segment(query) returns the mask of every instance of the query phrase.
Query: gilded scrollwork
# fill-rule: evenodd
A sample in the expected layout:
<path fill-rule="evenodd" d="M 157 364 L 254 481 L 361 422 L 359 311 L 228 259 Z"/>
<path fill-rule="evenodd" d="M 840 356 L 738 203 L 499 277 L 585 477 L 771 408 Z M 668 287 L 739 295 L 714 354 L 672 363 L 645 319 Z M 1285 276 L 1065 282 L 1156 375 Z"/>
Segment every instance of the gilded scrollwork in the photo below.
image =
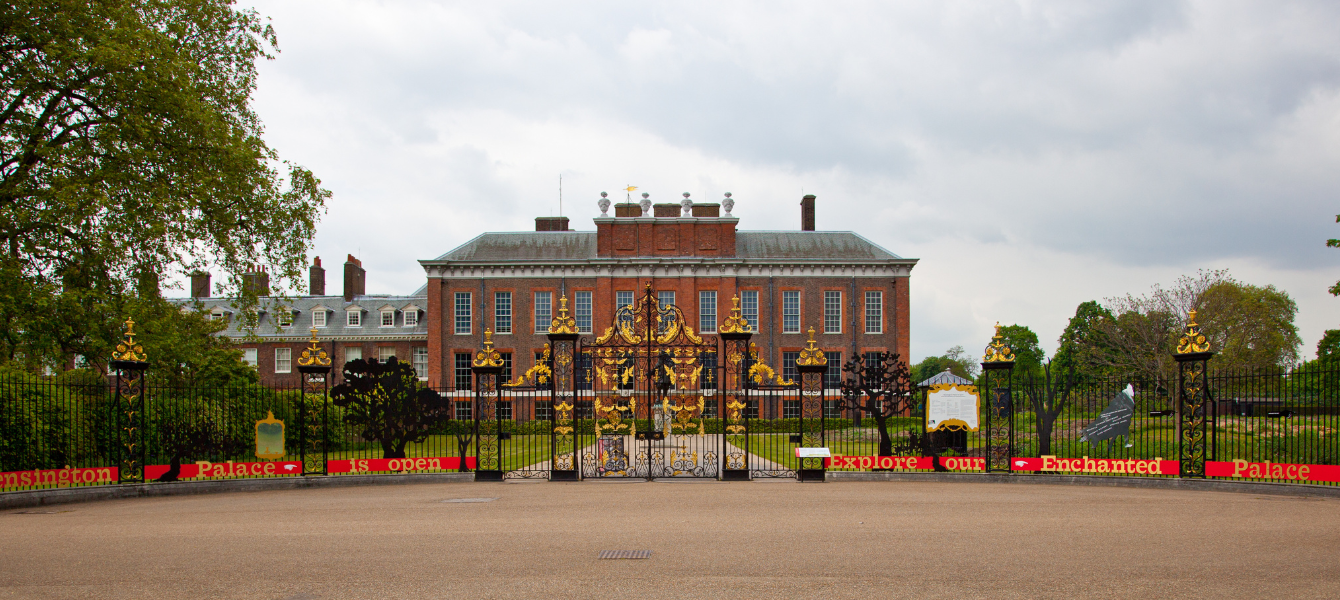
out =
<path fill-rule="evenodd" d="M 1199 325 L 1195 322 L 1197 310 L 1193 310 L 1189 311 L 1188 321 L 1185 327 L 1184 332 L 1179 341 L 1176 352 L 1178 354 L 1186 354 L 1208 352 L 1210 351 L 1210 344 L 1206 337 L 1202 333 Z"/>

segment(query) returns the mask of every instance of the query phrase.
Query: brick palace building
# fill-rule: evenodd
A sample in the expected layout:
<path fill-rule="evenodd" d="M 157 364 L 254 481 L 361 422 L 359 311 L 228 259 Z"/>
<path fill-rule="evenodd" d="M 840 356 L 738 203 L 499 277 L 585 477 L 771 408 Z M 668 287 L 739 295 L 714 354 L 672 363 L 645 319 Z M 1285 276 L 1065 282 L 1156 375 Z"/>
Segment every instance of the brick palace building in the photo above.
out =
<path fill-rule="evenodd" d="M 729 195 L 722 204 L 682 203 L 652 205 L 645 195 L 641 204 L 623 203 L 612 206 L 602 197 L 602 215 L 594 219 L 595 231 L 571 231 L 566 217 L 536 218 L 536 231 L 485 233 L 436 258 L 421 261 L 427 284 L 409 296 L 366 295 L 362 265 L 351 256 L 344 266 L 344 294 L 325 296 L 324 273 L 318 261 L 312 268 L 312 295 L 291 299 L 285 307 L 262 312 L 257 342 L 246 342 L 231 320 L 225 335 L 236 337 L 267 385 L 296 385 L 299 378 L 293 365 L 313 326 L 338 362 L 357 357 L 396 357 L 412 362 L 429 385 L 444 391 L 469 390 L 471 353 L 482 345 L 486 329 L 508 363 L 505 376 L 525 371 L 543 350 L 550 321 L 564 296 L 582 334 L 602 334 L 617 306 L 629 304 L 649 284 L 662 302 L 678 305 L 696 331 L 710 335 L 730 312 L 733 297 L 739 296 L 743 314 L 753 326 L 760 359 L 794 380 L 794 363 L 811 327 L 829 358 L 830 372 L 836 376 L 844 359 L 871 351 L 894 351 L 909 356 L 909 276 L 918 259 L 903 258 L 850 231 L 815 231 L 815 196 L 802 198 L 799 231 L 739 231 Z M 226 300 L 208 298 L 208 280 L 193 282 L 193 296 L 218 318 L 229 318 Z M 264 286 L 264 273 L 254 273 L 252 285 Z M 262 307 L 276 307 L 276 301 L 263 297 Z"/>

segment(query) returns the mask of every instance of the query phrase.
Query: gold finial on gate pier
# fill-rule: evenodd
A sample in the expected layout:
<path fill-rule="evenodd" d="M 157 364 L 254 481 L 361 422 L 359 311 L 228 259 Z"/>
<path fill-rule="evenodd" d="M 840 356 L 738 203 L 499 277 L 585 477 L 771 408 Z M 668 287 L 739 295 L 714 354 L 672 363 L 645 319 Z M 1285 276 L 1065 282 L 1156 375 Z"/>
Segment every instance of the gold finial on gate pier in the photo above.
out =
<path fill-rule="evenodd" d="M 740 299 L 738 295 L 733 296 L 733 307 L 729 315 L 723 322 L 718 332 L 727 334 L 738 333 L 752 333 L 752 328 L 746 319 L 741 316 Z"/>
<path fill-rule="evenodd" d="M 503 363 L 501 354 L 493 348 L 493 343 L 491 339 L 492 333 L 491 329 L 486 329 L 484 347 L 477 355 L 473 363 L 473 367 L 501 367 Z"/>
<path fill-rule="evenodd" d="M 986 348 L 983 362 L 1015 362 L 1015 356 L 1010 347 L 1006 345 L 1000 332 L 1001 327 L 998 321 L 995 326 L 996 332 L 992 339 L 993 340 Z"/>
<path fill-rule="evenodd" d="M 125 322 L 126 327 L 125 340 L 117 345 L 116 349 L 112 354 L 113 360 L 139 362 L 147 362 L 147 356 L 141 345 L 134 340 L 135 335 L 133 331 L 133 327 L 135 323 L 132 318 L 128 318 Z"/>
<path fill-rule="evenodd" d="M 331 359 L 324 349 L 319 347 L 317 336 L 318 330 L 312 327 L 311 331 L 310 347 L 304 349 L 297 362 L 299 366 L 305 367 L 309 366 L 328 367 L 331 365 Z"/>
<path fill-rule="evenodd" d="M 1193 309 L 1189 311 L 1188 321 L 1185 327 L 1184 334 L 1180 339 L 1177 347 L 1176 354 L 1186 354 L 1208 352 L 1210 349 L 1210 344 L 1206 337 L 1201 333 L 1200 328 L 1195 319 L 1197 311 Z"/>
<path fill-rule="evenodd" d="M 560 298 L 560 309 L 557 316 L 552 319 L 550 327 L 548 329 L 548 333 L 553 334 L 578 334 L 575 318 L 569 315 L 567 307 L 567 301 L 566 294 Z"/>
<path fill-rule="evenodd" d="M 796 362 L 796 366 L 823 366 L 827 365 L 827 358 L 824 352 L 816 346 L 814 327 L 808 328 L 808 346 L 801 350 Z"/>

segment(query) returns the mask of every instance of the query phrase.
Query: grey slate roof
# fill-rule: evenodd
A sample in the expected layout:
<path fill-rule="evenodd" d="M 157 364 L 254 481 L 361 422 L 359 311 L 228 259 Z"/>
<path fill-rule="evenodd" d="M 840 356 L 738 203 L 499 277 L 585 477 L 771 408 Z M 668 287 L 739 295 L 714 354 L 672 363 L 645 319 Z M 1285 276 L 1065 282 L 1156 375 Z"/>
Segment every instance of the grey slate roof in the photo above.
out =
<path fill-rule="evenodd" d="M 902 258 L 855 233 L 844 231 L 736 231 L 736 258 L 750 260 L 898 260 Z M 596 232 L 570 231 L 566 232 L 496 232 L 484 233 L 439 257 L 435 261 L 487 262 L 514 261 L 584 261 L 597 259 Z"/>
<path fill-rule="evenodd" d="M 961 377 L 954 374 L 948 369 L 926 380 L 916 385 L 919 387 L 928 387 L 932 385 L 943 384 L 972 385 L 973 381 Z"/>
<path fill-rule="evenodd" d="M 425 314 L 427 307 L 426 295 L 407 296 L 387 295 L 369 295 L 355 296 L 353 302 L 345 302 L 343 296 L 301 296 L 291 298 L 283 305 L 297 311 L 292 327 L 277 329 L 276 311 L 281 300 L 264 296 L 260 300 L 261 316 L 255 334 L 263 340 L 274 341 L 297 339 L 305 340 L 310 338 L 313 310 L 320 307 L 327 311 L 326 327 L 318 328 L 318 339 L 359 340 L 426 339 L 427 329 Z M 238 339 L 246 334 L 238 328 L 240 321 L 228 298 L 207 298 L 198 300 L 206 313 L 218 309 L 232 314 L 227 326 L 219 335 Z M 380 309 L 388 304 L 396 309 L 395 327 L 380 327 Z M 346 310 L 356 305 L 363 311 L 361 328 L 346 326 Z M 412 305 L 418 308 L 419 317 L 417 326 L 404 326 L 403 310 Z M 181 305 L 194 308 L 196 299 L 173 299 Z"/>

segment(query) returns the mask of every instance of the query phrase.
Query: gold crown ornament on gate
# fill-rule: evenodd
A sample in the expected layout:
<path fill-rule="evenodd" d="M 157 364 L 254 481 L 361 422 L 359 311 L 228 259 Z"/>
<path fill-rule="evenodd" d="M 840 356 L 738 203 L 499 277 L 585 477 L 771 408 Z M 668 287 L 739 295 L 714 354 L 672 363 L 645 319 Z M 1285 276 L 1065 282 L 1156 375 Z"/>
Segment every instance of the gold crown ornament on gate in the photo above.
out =
<path fill-rule="evenodd" d="M 134 340 L 135 335 L 133 331 L 133 327 L 135 323 L 130 317 L 125 321 L 126 329 L 126 339 L 122 342 L 118 344 L 112 355 L 112 360 L 134 362 L 147 362 L 147 356 L 142 346 Z"/>
<path fill-rule="evenodd" d="M 312 335 L 309 348 L 304 349 L 297 362 L 299 366 L 304 367 L 314 366 L 319 367 L 327 367 L 331 366 L 331 359 L 325 351 L 325 350 L 319 347 L 317 337 L 318 330 L 313 327 L 310 331 Z"/>
<path fill-rule="evenodd" d="M 493 348 L 493 343 L 491 339 L 492 333 L 491 329 L 486 329 L 485 336 L 484 348 L 478 352 L 473 362 L 473 367 L 499 367 L 503 366 L 503 360 L 501 354 Z"/>
<path fill-rule="evenodd" d="M 549 334 L 574 334 L 578 333 L 575 318 L 569 315 L 567 307 L 567 299 L 565 295 L 560 298 L 560 309 L 558 315 L 554 317 L 548 330 Z"/>
<path fill-rule="evenodd" d="M 820 349 L 816 347 L 815 332 L 814 327 L 808 328 L 808 346 L 800 351 L 799 355 L 796 361 L 796 366 L 823 366 L 827 365 L 827 358 L 824 352 Z"/>
<path fill-rule="evenodd" d="M 752 328 L 746 319 L 741 316 L 740 299 L 738 295 L 733 296 L 733 307 L 729 315 L 723 322 L 718 332 L 727 334 L 738 333 L 752 333 Z"/>
<path fill-rule="evenodd" d="M 1210 344 L 1206 337 L 1200 332 L 1200 327 L 1195 320 L 1197 310 L 1193 310 L 1189 311 L 1188 321 L 1185 327 L 1184 335 L 1180 338 L 1176 352 L 1178 354 L 1185 354 L 1209 352 L 1210 348 Z"/>
<path fill-rule="evenodd" d="M 998 321 L 995 326 L 996 332 L 992 339 L 993 341 L 986 347 L 983 362 L 1015 362 L 1015 356 L 1011 348 L 1004 343 L 1003 338 L 1000 332 L 1001 327 Z"/>

